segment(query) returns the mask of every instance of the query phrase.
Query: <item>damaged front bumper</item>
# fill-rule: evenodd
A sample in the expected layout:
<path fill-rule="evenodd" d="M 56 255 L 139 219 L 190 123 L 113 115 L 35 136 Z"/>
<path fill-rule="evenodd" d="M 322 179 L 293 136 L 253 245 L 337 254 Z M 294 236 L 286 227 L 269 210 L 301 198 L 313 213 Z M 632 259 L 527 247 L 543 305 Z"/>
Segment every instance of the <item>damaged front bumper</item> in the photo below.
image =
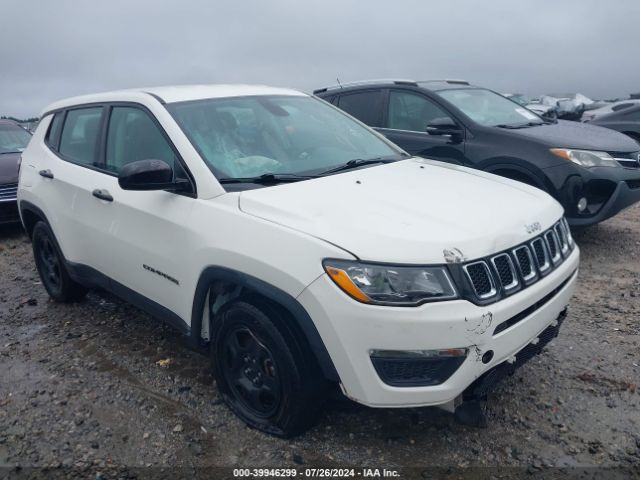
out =
<path fill-rule="evenodd" d="M 538 343 L 549 327 L 553 326 L 568 304 L 576 283 L 580 251 L 576 247 L 571 255 L 545 278 L 523 290 L 491 305 L 479 306 L 465 300 L 448 301 L 426 304 L 416 307 L 384 307 L 362 304 L 344 295 L 326 275 L 321 276 L 297 298 L 314 321 L 339 375 L 344 393 L 353 400 L 372 407 L 404 407 L 438 405 L 453 405 L 457 398 L 479 379 L 485 378 L 498 366 L 513 359 L 518 363 L 518 353 L 527 351 L 528 345 Z M 443 361 L 444 369 L 449 368 L 448 376 L 442 383 L 426 385 L 394 385 L 382 377 L 372 358 L 372 351 L 444 351 L 448 349 L 466 350 L 467 354 L 455 368 Z"/>
<path fill-rule="evenodd" d="M 480 400 L 485 399 L 490 392 L 495 389 L 499 382 L 506 377 L 512 375 L 515 371 L 526 363 L 535 356 L 541 353 L 544 347 L 552 340 L 558 336 L 560 328 L 567 315 L 567 308 L 561 311 L 556 320 L 545 329 L 534 339 L 511 358 L 487 371 L 472 383 L 463 393 L 463 400 L 467 401 L 472 400 Z"/>

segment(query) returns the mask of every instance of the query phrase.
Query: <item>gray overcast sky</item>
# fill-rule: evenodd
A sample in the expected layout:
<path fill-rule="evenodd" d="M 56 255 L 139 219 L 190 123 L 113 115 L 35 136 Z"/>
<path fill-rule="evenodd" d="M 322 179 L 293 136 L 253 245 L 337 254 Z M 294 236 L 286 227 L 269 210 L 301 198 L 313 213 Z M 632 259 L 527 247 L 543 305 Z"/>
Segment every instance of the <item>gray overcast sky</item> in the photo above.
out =
<path fill-rule="evenodd" d="M 639 0 L 455 0 L 431 2 L 425 0 L 365 1 L 243 0 L 227 1 L 181 0 L 110 0 L 106 1 L 68 0 L 0 0 L 0 115 L 35 116 L 51 101 L 70 96 L 120 88 L 189 83 L 258 83 L 309 90 L 334 83 L 337 76 L 343 82 L 366 78 L 462 78 L 501 91 L 516 91 L 531 94 L 578 91 L 595 98 L 624 96 L 640 90 L 640 63 L 638 59 L 640 4 Z"/>

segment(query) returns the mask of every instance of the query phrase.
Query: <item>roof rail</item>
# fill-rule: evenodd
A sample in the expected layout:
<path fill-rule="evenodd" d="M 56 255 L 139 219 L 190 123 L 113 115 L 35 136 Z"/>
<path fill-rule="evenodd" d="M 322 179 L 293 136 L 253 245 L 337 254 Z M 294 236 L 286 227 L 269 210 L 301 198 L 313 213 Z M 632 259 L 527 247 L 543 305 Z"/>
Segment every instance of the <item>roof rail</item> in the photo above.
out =
<path fill-rule="evenodd" d="M 398 85 L 408 85 L 417 86 L 418 82 L 414 80 L 406 79 L 372 79 L 368 80 L 355 81 L 346 83 L 341 83 L 327 87 L 322 88 L 313 90 L 313 94 L 322 93 L 327 91 L 339 89 L 347 87 L 363 85 L 385 83 L 392 83 Z"/>
<path fill-rule="evenodd" d="M 467 81 L 462 79 L 432 79 L 428 80 L 421 80 L 417 82 L 418 84 L 423 83 L 445 83 L 454 84 L 465 85 L 469 85 L 471 84 Z"/>

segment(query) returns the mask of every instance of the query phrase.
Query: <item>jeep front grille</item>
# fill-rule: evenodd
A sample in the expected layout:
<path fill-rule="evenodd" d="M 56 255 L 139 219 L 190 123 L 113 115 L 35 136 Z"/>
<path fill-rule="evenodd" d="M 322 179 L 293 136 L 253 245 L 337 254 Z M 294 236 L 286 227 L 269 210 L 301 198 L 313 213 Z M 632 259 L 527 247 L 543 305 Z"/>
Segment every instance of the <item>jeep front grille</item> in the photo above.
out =
<path fill-rule="evenodd" d="M 6 184 L 4 185 L 0 185 L 0 202 L 4 202 L 15 201 L 17 197 L 17 192 L 18 184 Z"/>
<path fill-rule="evenodd" d="M 479 303 L 488 303 L 498 300 L 501 296 L 511 294 L 535 282 L 544 275 L 549 273 L 563 262 L 570 254 L 575 246 L 568 225 L 565 220 L 561 219 L 549 229 L 525 244 L 517 246 L 509 251 L 500 253 L 485 259 L 479 259 L 462 266 L 472 294 Z"/>

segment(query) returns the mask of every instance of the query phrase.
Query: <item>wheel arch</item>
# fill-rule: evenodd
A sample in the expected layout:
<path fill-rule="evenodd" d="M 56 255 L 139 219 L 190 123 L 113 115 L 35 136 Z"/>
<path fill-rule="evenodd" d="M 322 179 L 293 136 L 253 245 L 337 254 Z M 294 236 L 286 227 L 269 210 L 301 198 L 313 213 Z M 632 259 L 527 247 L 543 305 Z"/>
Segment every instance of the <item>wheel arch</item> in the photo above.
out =
<path fill-rule="evenodd" d="M 545 175 L 536 168 L 522 165 L 522 159 L 496 158 L 487 161 L 482 169 L 490 173 L 501 176 L 525 183 L 543 190 L 547 192 L 553 191 L 553 188 L 546 179 Z"/>
<path fill-rule="evenodd" d="M 20 202 L 19 209 L 23 226 L 29 238 L 31 239 L 33 230 L 38 221 L 44 221 L 51 229 L 51 226 L 45 214 L 41 209 L 30 202 L 24 200 Z"/>
<path fill-rule="evenodd" d="M 202 272 L 198 281 L 193 301 L 191 323 L 191 340 L 194 346 L 200 346 L 202 342 L 203 314 L 208 307 L 206 303 L 210 292 L 211 286 L 217 282 L 222 282 L 238 286 L 269 301 L 278 307 L 294 321 L 294 325 L 307 343 L 326 379 L 333 381 L 339 381 L 339 377 L 331 358 L 313 321 L 302 305 L 292 296 L 280 289 L 255 277 L 239 271 L 219 266 L 208 266 Z"/>

